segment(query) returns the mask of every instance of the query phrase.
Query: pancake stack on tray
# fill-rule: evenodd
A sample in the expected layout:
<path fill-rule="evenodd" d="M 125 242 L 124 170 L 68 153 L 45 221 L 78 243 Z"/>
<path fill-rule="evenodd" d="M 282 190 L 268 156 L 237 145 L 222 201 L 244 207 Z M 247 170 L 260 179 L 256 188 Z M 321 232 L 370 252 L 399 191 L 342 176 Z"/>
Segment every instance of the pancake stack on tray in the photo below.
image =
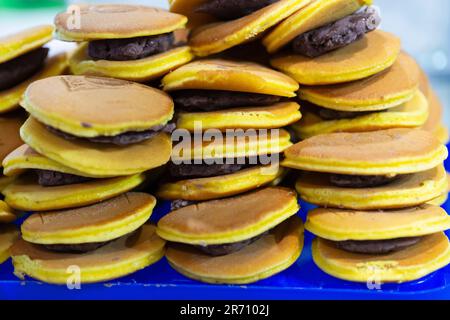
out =
<path fill-rule="evenodd" d="M 0 202 L 0 224 L 15 221 L 17 211 L 35 212 L 22 223 L 20 235 L 14 227 L 0 227 L 0 263 L 12 255 L 16 275 L 64 285 L 77 269 L 82 283 L 111 280 L 141 270 L 165 256 L 172 267 L 187 277 L 207 283 L 244 284 L 267 278 L 292 266 L 302 253 L 304 227 L 298 213 L 298 197 L 319 207 L 309 212 L 304 228 L 316 235 L 312 249 L 314 262 L 327 274 L 349 281 L 405 282 L 421 278 L 450 263 L 450 243 L 443 232 L 450 228 L 450 218 L 440 206 L 447 198 L 449 181 L 442 163 L 447 157 L 448 132 L 442 122 L 442 106 L 426 75 L 411 56 L 401 50 L 401 40 L 378 28 L 382 18 L 370 0 L 170 0 L 170 11 L 134 5 L 80 5 L 79 25 L 75 25 L 70 13 L 60 13 L 55 19 L 55 36 L 60 40 L 79 43 L 67 61 L 72 75 L 61 76 L 62 68 L 53 67 L 36 73 L 47 53 L 41 46 L 51 38 L 52 27 L 39 27 L 0 41 L 0 75 L 0 98 L 0 110 L 12 110 L 20 104 L 30 115 L 13 114 L 0 118 L 8 132 L 0 137 L 4 174 L 0 181 L 4 202 Z M 154 226 L 148 223 L 158 199 L 171 201 L 171 211 Z M 154 188 L 156 198 L 146 192 Z M 55 66 L 64 65 L 57 57 Z"/>
<path fill-rule="evenodd" d="M 447 139 L 440 120 L 441 107 L 422 70 L 410 56 L 401 50 L 400 40 L 391 34 L 376 29 L 381 22 L 379 14 L 373 7 L 360 8 L 364 1 L 318 1 L 293 15 L 272 30 L 262 41 L 267 50 L 275 55 L 271 62 L 272 66 L 288 74 L 300 83 L 299 97 L 301 101 L 303 118 L 292 127 L 302 141 L 285 151 L 284 167 L 302 170 L 295 185 L 301 199 L 321 207 L 308 213 L 305 228 L 317 236 L 312 249 L 314 262 L 325 272 L 339 278 L 352 281 L 406 282 L 418 279 L 450 263 L 450 243 L 443 232 L 450 228 L 450 218 L 444 210 L 437 206 L 448 193 L 448 179 L 443 164 L 449 153 L 443 144 Z"/>

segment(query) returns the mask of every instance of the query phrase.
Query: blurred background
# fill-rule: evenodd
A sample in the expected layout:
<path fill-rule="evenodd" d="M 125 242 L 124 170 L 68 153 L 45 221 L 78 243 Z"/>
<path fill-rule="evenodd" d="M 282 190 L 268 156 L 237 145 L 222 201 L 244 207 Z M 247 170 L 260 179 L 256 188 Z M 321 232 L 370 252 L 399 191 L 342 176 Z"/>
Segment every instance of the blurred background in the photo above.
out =
<path fill-rule="evenodd" d="M 434 85 L 446 107 L 445 120 L 450 127 L 450 0 L 374 0 L 375 4 L 380 8 L 383 19 L 382 28 L 396 34 L 402 38 L 403 46 L 405 50 L 414 56 L 427 71 Z M 117 1 L 113 0 L 99 1 L 30 0 L 0 0 L 0 36 L 37 24 L 51 23 L 55 14 L 65 8 L 68 4 L 81 3 L 124 3 L 138 3 L 166 8 L 168 0 Z M 61 50 L 68 45 L 55 41 L 52 45 L 53 50 Z"/>

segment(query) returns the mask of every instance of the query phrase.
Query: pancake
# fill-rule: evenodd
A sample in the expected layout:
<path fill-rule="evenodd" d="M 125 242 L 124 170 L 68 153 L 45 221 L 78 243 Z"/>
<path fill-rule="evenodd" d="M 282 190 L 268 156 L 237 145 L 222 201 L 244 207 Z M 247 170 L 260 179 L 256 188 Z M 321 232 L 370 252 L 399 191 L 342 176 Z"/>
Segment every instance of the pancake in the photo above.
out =
<path fill-rule="evenodd" d="M 16 209 L 26 211 L 45 211 L 79 207 L 96 203 L 114 197 L 130 190 L 142 184 L 145 180 L 145 174 L 138 174 L 134 175 L 105 179 L 99 179 L 77 184 L 49 187 L 40 186 L 33 177 L 24 176 L 17 179 L 7 186 L 2 192 L 5 197 L 5 202 L 10 206 Z"/>
<path fill-rule="evenodd" d="M 22 144 L 19 132 L 22 125 L 25 119 L 21 114 L 11 114 L 1 117 L 0 118 L 0 126 L 1 130 L 0 139 L 0 161 L 3 161 L 7 156 L 10 153 L 17 148 Z"/>
<path fill-rule="evenodd" d="M 41 245 L 99 243 L 113 240 L 133 232 L 143 225 L 149 219 L 156 204 L 156 200 L 153 196 L 143 193 L 129 192 L 108 200 L 89 206 L 76 209 L 48 212 L 43 212 L 32 215 L 24 221 L 21 227 L 22 237 L 25 241 Z"/>
<path fill-rule="evenodd" d="M 338 84 L 326 86 L 304 87 L 300 89 L 299 96 L 302 99 L 326 108 L 343 111 L 370 111 L 383 110 L 398 106 L 403 103 L 412 99 L 416 93 L 419 85 L 419 80 L 420 70 L 416 62 L 411 57 L 402 52 L 399 57 L 391 68 L 366 79 L 343 84 Z"/>
<path fill-rule="evenodd" d="M 6 261 L 10 256 L 10 249 L 13 244 L 19 239 L 19 232 L 14 225 L 6 225 L 4 226 L 0 226 L 0 264 Z"/>
<path fill-rule="evenodd" d="M 170 160 L 171 145 L 170 137 L 165 133 L 160 133 L 148 140 L 125 147 L 127 148 L 112 145 L 102 144 L 78 140 L 67 140 L 53 134 L 46 129 L 44 125 L 32 118 L 29 118 L 21 129 L 21 137 L 28 145 L 39 153 L 67 167 L 71 168 L 80 172 L 87 176 L 104 177 L 130 175 L 143 172 L 163 165 Z"/>
<path fill-rule="evenodd" d="M 7 205 L 4 201 L 0 200 L 0 223 L 9 223 L 14 222 L 17 218 L 17 216 L 14 210 Z"/>
<path fill-rule="evenodd" d="M 123 80 L 86 76 L 59 76 L 45 79 L 35 82 L 28 87 L 21 105 L 35 118 L 48 126 L 79 137 L 115 136 L 125 132 L 146 130 L 158 125 L 164 125 L 172 118 L 174 110 L 173 103 L 170 97 L 162 91 L 146 86 Z"/>
<path fill-rule="evenodd" d="M 424 95 L 418 90 L 412 99 L 397 107 L 391 108 L 385 111 L 377 111 L 366 113 L 364 112 L 352 113 L 355 117 L 346 119 L 326 120 L 322 118 L 313 111 L 302 109 L 303 119 L 292 126 L 300 138 L 305 139 L 316 135 L 337 132 L 362 132 L 384 130 L 394 128 L 412 128 L 421 127 L 427 120 L 429 112 L 428 102 Z"/>
<path fill-rule="evenodd" d="M 221 111 L 201 112 L 190 113 L 180 112 L 177 116 L 177 129 L 185 129 L 193 132 L 197 121 L 201 122 L 203 130 L 214 129 L 222 130 L 238 128 L 243 129 L 263 129 L 280 128 L 296 122 L 301 119 L 300 107 L 297 103 L 291 102 L 284 102 L 269 106 L 238 108 L 234 108 Z"/>
<path fill-rule="evenodd" d="M 185 207 L 172 212 L 161 219 L 158 224 L 158 235 L 169 241 L 177 242 L 194 245 L 212 245 L 237 242 L 255 237 L 271 229 L 298 212 L 299 208 L 295 192 L 287 188 L 270 187 L 246 194 L 230 198 L 205 202 Z M 246 212 L 237 216 L 236 212 Z M 213 211 L 215 215 L 207 214 Z"/>
<path fill-rule="evenodd" d="M 309 4 L 312 0 L 280 0 L 248 15 L 238 19 L 226 22 L 222 22 L 210 24 L 203 26 L 194 30 L 189 43 L 194 53 L 198 56 L 206 56 L 224 51 L 230 48 L 256 38 L 256 37 L 277 24 L 298 10 Z"/>
<path fill-rule="evenodd" d="M 77 176 L 92 178 L 104 178 L 113 177 L 115 176 L 87 175 L 84 173 L 63 165 L 40 154 L 25 144 L 24 144 L 9 154 L 3 161 L 4 175 L 13 177 L 21 174 L 28 170 L 56 172 Z"/>
<path fill-rule="evenodd" d="M 329 85 L 342 83 L 359 80 L 375 75 L 391 67 L 397 59 L 399 55 L 401 47 L 400 40 L 392 34 L 379 30 L 367 34 L 364 38 L 341 49 L 328 53 L 316 58 L 309 58 L 296 54 L 288 53 L 277 56 L 271 60 L 271 65 L 275 68 L 283 72 L 293 78 L 301 84 L 308 85 Z"/>
<path fill-rule="evenodd" d="M 285 170 L 278 166 L 257 166 L 218 176 L 201 178 L 193 178 L 170 182 L 161 183 L 156 195 L 160 198 L 168 200 L 184 200 L 199 201 L 217 199 L 235 195 L 261 187 L 272 183 L 284 175 Z"/>
<path fill-rule="evenodd" d="M 254 93 L 287 97 L 295 97 L 299 86 L 293 79 L 281 73 L 255 63 L 231 61 L 220 59 L 206 59 L 192 62 L 179 68 L 173 72 L 164 77 L 162 81 L 165 91 L 187 90 L 190 89 L 230 91 Z"/>
<path fill-rule="evenodd" d="M 302 170 L 340 174 L 359 175 L 381 175 L 406 174 L 425 171 L 440 165 L 447 157 L 449 151 L 433 135 L 425 131 L 416 129 L 405 129 L 400 128 L 379 131 L 358 133 L 335 133 L 316 136 L 303 141 L 285 151 L 285 159 L 282 163 L 283 166 Z"/>
<path fill-rule="evenodd" d="M 370 0 L 316 0 L 303 9 L 298 11 L 279 24 L 263 39 L 263 43 L 268 51 L 272 54 L 289 43 L 298 36 L 306 32 L 328 24 L 343 18 L 353 13 L 359 9 L 364 5 L 369 5 L 373 2 Z"/>
<path fill-rule="evenodd" d="M 329 175 L 313 173 L 303 173 L 297 181 L 296 188 L 303 200 L 315 204 L 326 207 L 345 208 L 349 209 L 364 210 L 403 208 L 420 205 L 430 201 L 443 194 L 448 190 L 448 182 L 444 167 L 440 166 L 423 172 L 400 176 L 394 181 L 388 184 L 377 187 L 367 188 L 351 188 L 337 187 L 330 183 Z"/>
<path fill-rule="evenodd" d="M 349 253 L 339 249 L 330 241 L 319 239 L 314 240 L 312 248 L 312 252 L 314 261 L 320 269 L 329 274 L 340 279 L 357 282 L 377 281 L 385 283 L 387 282 L 402 283 L 419 279 L 447 265 L 450 261 L 450 249 L 449 242 L 444 233 L 436 233 L 436 234 L 425 236 L 418 243 L 403 250 L 383 255 L 373 255 Z"/>
<path fill-rule="evenodd" d="M 172 161 L 177 162 L 190 163 L 194 160 L 203 160 L 235 158 L 254 157 L 258 156 L 275 155 L 279 159 L 278 154 L 285 150 L 291 146 L 290 137 L 289 133 L 285 130 L 281 129 L 269 130 L 261 129 L 263 130 L 255 130 L 246 132 L 242 131 L 237 131 L 232 135 L 228 135 L 215 139 L 215 136 L 203 139 L 201 143 L 197 143 L 191 144 L 191 139 L 184 141 L 184 136 L 174 136 L 172 140 L 176 141 L 180 138 L 180 142 L 174 145 L 172 153 Z"/>
<path fill-rule="evenodd" d="M 109 4 L 93 5 L 83 4 L 78 6 L 80 7 L 80 21 L 79 28 L 70 28 L 73 15 L 69 12 L 63 12 L 57 15 L 54 22 L 56 27 L 55 35 L 58 39 L 66 41 L 78 41 L 76 42 L 104 39 L 115 39 L 132 38 L 144 36 L 153 36 L 168 33 L 183 28 L 187 21 L 187 18 L 181 15 L 171 13 L 161 9 L 145 6 L 122 4 Z"/>
<path fill-rule="evenodd" d="M 48 59 L 43 68 L 30 78 L 11 88 L 6 90 L 0 91 L 0 113 L 5 113 L 18 108 L 23 95 L 29 85 L 35 81 L 49 77 L 56 76 L 64 73 L 67 67 L 67 57 L 65 53 L 63 53 L 52 57 Z"/>
<path fill-rule="evenodd" d="M 191 61 L 194 57 L 190 50 L 187 46 L 176 47 L 164 52 L 146 57 L 138 60 L 122 61 L 95 60 L 90 57 L 87 52 L 87 44 L 81 44 L 71 56 L 69 62 L 72 73 L 76 75 L 91 75 L 116 78 L 121 79 L 139 82 L 145 82 L 157 79 L 175 69 Z"/>
<path fill-rule="evenodd" d="M 42 25 L 26 29 L 17 33 L 1 37 L 0 40 L 0 64 L 11 60 L 36 49 L 41 47 L 52 39 L 53 27 L 50 25 Z"/>
<path fill-rule="evenodd" d="M 44 282 L 56 284 L 66 284 L 69 276 L 67 272 L 71 266 L 79 266 L 82 284 L 106 281 L 121 277 L 130 274 L 146 267 L 160 260 L 164 255 L 164 250 L 165 242 L 156 235 L 155 227 L 151 225 L 144 225 L 138 232 L 131 235 L 122 237 L 94 251 L 82 254 L 52 252 L 40 246 L 29 243 L 23 240 L 19 240 L 12 249 L 13 262 L 15 275 L 22 279 L 27 275 Z"/>
<path fill-rule="evenodd" d="M 244 284 L 255 282 L 259 280 L 267 278 L 288 268 L 297 260 L 300 255 L 303 248 L 303 225 L 301 221 L 298 217 L 293 217 L 282 223 L 258 240 L 238 251 L 228 255 L 212 257 L 193 247 L 178 244 L 170 246 L 167 251 L 166 256 L 169 262 L 173 268 L 182 274 L 190 278 L 209 283 Z"/>
<path fill-rule="evenodd" d="M 305 226 L 306 229 L 321 238 L 333 241 L 344 241 L 353 240 L 357 241 L 378 240 L 382 240 L 412 237 L 418 237 L 445 231 L 450 228 L 450 218 L 443 208 L 428 204 L 404 209 L 392 210 L 362 211 L 326 208 L 315 209 L 309 212 Z"/>

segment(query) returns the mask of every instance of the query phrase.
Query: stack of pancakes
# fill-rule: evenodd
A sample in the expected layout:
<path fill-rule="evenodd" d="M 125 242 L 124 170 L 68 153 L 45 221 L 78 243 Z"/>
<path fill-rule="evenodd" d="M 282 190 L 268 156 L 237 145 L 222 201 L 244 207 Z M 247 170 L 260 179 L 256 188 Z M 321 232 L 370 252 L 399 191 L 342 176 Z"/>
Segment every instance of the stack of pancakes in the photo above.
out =
<path fill-rule="evenodd" d="M 304 226 L 298 215 L 298 197 L 320 207 L 309 212 L 305 228 L 318 236 L 312 245 L 314 262 L 328 274 L 350 281 L 406 282 L 420 278 L 450 263 L 450 243 L 443 232 L 450 228 L 450 217 L 439 206 L 447 196 L 448 178 L 442 164 L 447 156 L 448 133 L 442 123 L 442 107 L 424 72 L 409 55 L 401 50 L 400 38 L 378 29 L 381 19 L 371 0 L 170 0 L 170 12 L 145 6 L 125 5 L 80 5 L 78 26 L 71 13 L 60 13 L 55 19 L 55 37 L 79 44 L 68 60 L 72 75 L 60 76 L 65 61 L 60 57 L 39 71 L 48 52 L 40 47 L 50 40 L 53 28 L 39 27 L 0 41 L 0 75 L 0 104 L 0 113 L 16 108 L 19 104 L 30 114 L 27 120 L 13 113 L 0 120 L 9 130 L 0 151 L 5 176 L 0 181 L 4 202 L 0 202 L 0 222 L 13 222 L 17 210 L 37 212 L 28 217 L 21 227 L 21 240 L 16 229 L 7 226 L 0 230 L 0 263 L 11 253 L 17 276 L 28 275 L 46 282 L 64 284 L 78 268 L 81 283 L 104 281 L 135 272 L 166 256 L 171 266 L 186 277 L 209 283 L 245 284 L 267 278 L 290 267 L 302 253 Z M 158 199 L 171 201 L 171 211 L 154 226 L 147 223 L 158 200 L 142 190 L 163 166 L 166 174 L 156 185 Z M 293 145 L 293 139 L 304 140 Z"/>
<path fill-rule="evenodd" d="M 367 281 L 375 273 L 383 281 L 403 282 L 419 278 L 446 265 L 450 260 L 448 241 L 442 232 L 449 228 L 449 217 L 438 206 L 448 194 L 448 179 L 442 164 L 448 154 L 442 143 L 447 143 L 448 135 L 442 124 L 442 108 L 423 71 L 409 55 L 401 50 L 401 42 L 396 36 L 378 29 L 382 19 L 370 0 L 322 0 L 297 2 L 298 8 L 282 19 L 279 11 L 287 1 L 237 1 L 203 0 L 194 1 L 172 0 L 171 10 L 189 16 L 188 27 L 192 28 L 190 44 L 194 53 L 199 56 L 218 54 L 221 59 L 228 54 L 236 60 L 236 51 L 232 53 L 229 49 L 255 39 L 262 44 L 271 56 L 267 59 L 269 64 L 297 81 L 300 85 L 297 102 L 301 105 L 302 119 L 291 126 L 298 139 L 307 139 L 285 151 L 284 167 L 303 170 L 296 184 L 296 189 L 304 200 L 324 208 L 310 212 L 306 228 L 320 237 L 314 244 L 314 258 L 319 267 L 335 276 L 352 281 Z M 211 106 L 221 99 L 218 95 L 206 97 L 197 92 L 185 94 L 172 93 L 172 88 L 203 89 L 195 74 L 200 64 L 213 64 L 215 60 L 203 60 L 183 67 L 166 77 L 165 87 L 182 105 L 187 100 L 193 106 L 200 97 Z M 225 126 L 218 116 L 221 112 L 206 110 L 197 115 L 183 110 L 179 117 L 179 124 L 189 130 L 196 119 L 204 122 L 210 128 L 233 126 L 233 118 L 227 117 Z M 249 53 L 240 55 L 253 62 L 267 56 L 255 45 Z M 234 81 L 240 91 L 255 81 L 245 77 L 246 83 Z M 205 67 L 200 73 L 203 80 L 211 69 Z M 226 77 L 218 74 L 211 82 L 217 83 Z M 173 261 L 175 267 L 185 273 L 189 272 Z M 194 189 L 197 185 L 188 185 L 183 187 L 187 190 Z M 239 126 L 246 128 L 245 115 Z M 263 22 L 271 15 L 271 24 Z M 423 248 L 431 246 L 433 250 L 429 252 Z M 216 85 L 213 90 L 222 90 Z"/>
<path fill-rule="evenodd" d="M 403 282 L 418 279 L 450 263 L 450 244 L 443 232 L 450 228 L 450 219 L 444 210 L 435 205 L 448 191 L 448 181 L 443 163 L 449 153 L 443 144 L 446 139 L 440 125 L 440 105 L 423 72 L 414 60 L 401 49 L 400 40 L 391 34 L 377 30 L 380 20 L 379 13 L 372 7 L 360 7 L 371 1 L 340 0 L 318 1 L 291 16 L 274 29 L 263 41 L 268 51 L 275 54 L 270 64 L 300 82 L 299 97 L 301 101 L 303 118 L 292 127 L 302 141 L 285 151 L 283 166 L 302 170 L 295 187 L 303 200 L 322 207 L 309 212 L 305 228 L 319 237 L 313 242 L 313 259 L 321 269 L 338 278 L 353 281 Z"/>
<path fill-rule="evenodd" d="M 313 258 L 317 265 L 326 272 L 341 279 L 356 281 L 404 282 L 418 279 L 450 263 L 450 244 L 443 231 L 450 229 L 450 218 L 444 210 L 437 206 L 427 203 L 448 192 L 448 179 L 442 164 L 449 152 L 430 132 L 400 128 L 360 133 L 336 133 L 319 135 L 302 141 L 286 151 L 283 166 L 304 170 L 295 185 L 302 199 L 322 207 L 309 212 L 305 228 L 319 237 L 313 242 Z"/>
<path fill-rule="evenodd" d="M 278 185 L 287 171 L 279 165 L 280 154 L 292 145 L 289 133 L 282 128 L 299 120 L 301 116 L 299 103 L 287 100 L 295 96 L 299 84 L 288 76 L 256 63 L 235 61 L 224 58 L 198 60 L 185 65 L 163 78 L 164 89 L 173 97 L 177 114 L 176 119 L 177 130 L 188 132 L 194 139 L 197 133 L 203 135 L 201 143 L 192 142 L 187 146 L 181 141 L 175 144 L 167 179 L 160 185 L 157 195 L 163 199 L 172 200 L 172 211 L 158 223 L 158 235 L 171 243 L 166 256 L 172 266 L 181 273 L 191 278 L 210 283 L 249 283 L 268 277 L 285 269 L 294 263 L 300 255 L 303 244 L 303 226 L 299 217 L 293 217 L 299 210 L 295 190 L 271 187 L 253 191 L 267 185 Z M 235 260 L 241 261 L 237 266 Z"/>
<path fill-rule="evenodd" d="M 175 145 L 169 170 L 170 179 L 161 185 L 157 194 L 163 199 L 172 200 L 178 203 L 188 201 L 200 201 L 216 199 L 239 194 L 269 184 L 277 184 L 286 171 L 277 162 L 271 163 L 265 160 L 277 160 L 285 149 L 292 145 L 288 132 L 282 129 L 273 134 L 270 129 L 284 127 L 301 119 L 300 107 L 296 102 L 285 101 L 291 97 L 295 97 L 298 84 L 288 76 L 254 63 L 230 61 L 221 59 L 211 59 L 190 63 L 180 68 L 163 78 L 164 89 L 174 98 L 177 115 L 176 128 L 191 134 L 203 134 L 203 143 L 191 143 L 185 147 L 182 141 Z M 213 140 L 214 134 L 223 135 L 223 139 Z M 212 135 L 208 143 L 208 131 Z"/>
<path fill-rule="evenodd" d="M 79 207 L 108 199 L 128 191 L 142 184 L 146 178 L 146 171 L 162 166 L 170 160 L 171 144 L 169 134 L 165 132 L 173 115 L 173 100 L 160 90 L 124 80 L 86 76 L 58 76 L 36 81 L 28 87 L 21 104 L 31 114 L 20 130 L 21 137 L 26 144 L 21 146 L 8 155 L 3 162 L 5 176 L 21 175 L 3 190 L 6 202 L 14 208 L 26 211 L 43 211 Z"/>
<path fill-rule="evenodd" d="M 164 255 L 165 242 L 156 235 L 154 226 L 146 224 L 156 203 L 156 199 L 149 194 L 129 191 L 142 186 L 155 168 L 161 167 L 169 161 L 172 148 L 169 134 L 174 110 L 172 99 L 165 92 L 140 84 L 124 80 L 91 76 L 56 76 L 33 82 L 26 90 L 21 105 L 30 115 L 20 130 L 21 139 L 26 143 L 9 154 L 3 161 L 5 176 L 19 176 L 2 190 L 6 203 L 14 209 L 26 211 L 40 211 L 27 219 L 22 226 L 22 239 L 12 247 L 11 252 L 16 274 L 20 276 L 26 274 L 46 282 L 64 284 L 68 278 L 67 273 L 70 266 L 76 265 L 81 272 L 80 281 L 84 283 L 108 280 L 128 274 L 152 264 Z"/>
<path fill-rule="evenodd" d="M 1 130 L 0 137 L 0 161 L 4 160 L 7 155 L 22 144 L 19 131 L 26 118 L 26 113 L 19 109 L 19 103 L 22 95 L 30 83 L 39 79 L 62 74 L 67 67 L 67 59 L 65 54 L 59 55 L 48 58 L 49 49 L 43 46 L 52 39 L 53 26 L 44 25 L 24 30 L 18 33 L 0 37 L 0 126 Z M 9 250 L 19 234 L 15 227 L 11 225 L 4 225 L 15 221 L 18 213 L 5 202 L 3 196 L 0 199 L 0 263 L 4 262 L 9 256 Z M 14 181 L 14 177 L 5 176 L 0 172 L 0 192 L 4 190 L 8 185 Z"/>
<path fill-rule="evenodd" d="M 278 187 L 269 187 L 231 198 L 208 201 L 174 210 L 159 221 L 157 228 L 157 234 L 162 238 L 170 242 L 166 254 L 168 260 L 172 267 L 187 277 L 209 283 L 244 284 L 254 282 L 269 277 L 290 267 L 299 257 L 303 248 L 303 224 L 301 220 L 296 214 L 299 209 L 296 192 L 290 189 Z"/>
<path fill-rule="evenodd" d="M 110 280 L 129 274 L 146 267 L 160 260 L 164 256 L 165 241 L 157 236 L 153 225 L 145 223 L 150 217 L 157 200 L 149 194 L 137 192 L 129 192 L 99 203 L 79 208 L 37 213 L 27 218 L 21 226 L 22 238 L 13 245 L 11 252 L 16 275 L 22 278 L 27 275 L 45 282 L 59 284 L 65 284 L 70 282 L 87 283 Z"/>

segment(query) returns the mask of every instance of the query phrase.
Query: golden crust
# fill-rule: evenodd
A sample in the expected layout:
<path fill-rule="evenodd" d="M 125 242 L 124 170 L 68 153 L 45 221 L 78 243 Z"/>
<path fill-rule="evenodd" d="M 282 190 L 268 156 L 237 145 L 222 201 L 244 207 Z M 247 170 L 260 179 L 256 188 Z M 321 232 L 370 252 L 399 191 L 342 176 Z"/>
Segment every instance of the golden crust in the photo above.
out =
<path fill-rule="evenodd" d="M 27 145 L 24 144 L 9 154 L 3 161 L 4 172 L 5 176 L 14 177 L 23 173 L 27 170 L 34 169 L 53 171 L 81 176 L 96 178 L 106 178 L 109 176 L 90 176 L 48 158 L 38 153 Z"/>
<path fill-rule="evenodd" d="M 363 79 L 381 72 L 392 66 L 400 53 L 401 45 L 400 39 L 389 33 L 378 30 L 368 34 L 362 39 L 338 50 L 323 55 L 315 58 L 310 58 L 296 54 L 281 54 L 271 60 L 272 66 L 292 77 L 301 84 L 310 85 L 328 85 L 358 80 Z"/>
<path fill-rule="evenodd" d="M 166 52 L 154 55 L 141 59 L 129 61 L 120 61 L 94 60 L 89 57 L 87 53 L 87 44 L 85 43 L 77 48 L 71 56 L 69 60 L 70 68 L 73 74 L 78 75 L 90 75 L 115 78 L 139 82 L 147 82 L 156 79 L 185 64 L 191 61 L 194 57 L 189 47 L 185 46 L 172 49 Z"/>
<path fill-rule="evenodd" d="M 294 102 L 282 102 L 271 106 L 252 107 L 242 108 L 235 108 L 217 111 L 207 112 L 195 112 L 191 113 L 181 112 L 177 114 L 177 128 L 189 130 L 190 132 L 194 131 L 196 122 L 201 122 L 203 130 L 214 129 L 224 130 L 229 129 L 263 129 L 280 128 L 293 123 L 301 119 L 300 106 Z"/>
<path fill-rule="evenodd" d="M 427 120 L 429 112 L 428 102 L 424 95 L 418 90 L 413 99 L 397 107 L 391 108 L 382 112 L 375 112 L 368 114 L 364 114 L 350 119 L 328 120 L 324 120 L 319 116 L 313 112 L 307 111 L 302 111 L 303 115 L 302 120 L 292 126 L 302 140 L 316 135 L 337 132 L 362 132 L 384 130 L 394 128 L 416 128 L 422 126 Z"/>
<path fill-rule="evenodd" d="M 130 274 L 146 267 L 156 262 L 163 257 L 165 242 L 156 235 L 155 227 L 151 225 L 144 225 L 136 234 L 122 237 L 94 251 L 82 254 L 58 253 L 52 252 L 42 247 L 31 244 L 23 240 L 19 240 L 12 248 L 12 258 L 16 276 L 23 278 L 24 274 L 45 282 L 57 284 L 65 284 L 71 279 L 70 266 L 78 266 L 80 269 L 81 283 L 92 283 L 110 280 Z"/>
<path fill-rule="evenodd" d="M 164 92 L 150 87 L 123 80 L 89 76 L 59 76 L 36 81 L 28 87 L 21 105 L 35 118 L 45 124 L 80 137 L 112 136 L 131 131 L 143 131 L 155 126 L 167 123 L 173 117 L 174 107 L 172 99 Z"/>
<path fill-rule="evenodd" d="M 209 201 L 189 206 L 173 211 L 161 219 L 158 224 L 158 234 L 164 239 L 177 242 L 193 244 L 219 244 L 236 242 L 252 238 L 267 231 L 298 212 L 299 208 L 295 191 L 288 189 L 276 187 L 269 187 L 261 190 L 227 199 Z M 240 212 L 246 214 L 236 214 Z"/>
<path fill-rule="evenodd" d="M 57 15 L 54 22 L 56 27 L 55 35 L 58 39 L 66 41 L 86 41 L 102 39 L 135 38 L 134 37 L 158 35 L 171 32 L 178 29 L 184 28 L 187 21 L 186 17 L 160 9 L 146 6 L 123 4 L 109 4 L 91 5 L 83 4 L 78 6 L 80 9 L 80 15 L 79 28 L 75 25 L 71 27 L 73 16 L 72 12 L 63 12 Z"/>
<path fill-rule="evenodd" d="M 329 175 L 312 173 L 303 173 L 297 181 L 296 188 L 304 200 L 321 206 L 365 210 L 401 208 L 409 207 L 423 204 L 439 196 L 448 190 L 448 184 L 445 169 L 441 166 L 422 172 L 403 176 L 388 185 L 370 188 L 343 188 L 332 185 L 329 181 Z"/>
<path fill-rule="evenodd" d="M 421 238 L 420 242 L 406 249 L 385 255 L 376 255 L 354 254 L 337 249 L 331 242 L 319 238 L 313 241 L 312 251 L 314 262 L 325 272 L 335 277 L 345 280 L 359 282 L 376 281 L 402 283 L 419 279 L 447 265 L 450 261 L 450 247 L 449 242 L 444 233 L 438 233 Z"/>
<path fill-rule="evenodd" d="M 288 97 L 295 97 L 299 87 L 298 83 L 289 77 L 279 72 L 255 63 L 247 62 L 240 62 L 221 59 L 209 59 L 192 62 L 181 67 L 164 77 L 162 81 L 165 91 L 192 89 L 217 90 L 233 91 L 255 93 Z"/>
<path fill-rule="evenodd" d="M 113 240 L 132 232 L 140 227 L 148 220 L 156 203 L 156 199 L 151 195 L 143 193 L 129 192 L 108 200 L 93 205 L 75 209 L 47 212 L 32 215 L 24 221 L 21 227 L 22 236 L 25 241 L 41 244 L 72 244 L 102 242 Z"/>
<path fill-rule="evenodd" d="M 335 241 L 341 241 L 354 240 L 358 241 L 375 240 L 380 240 L 422 236 L 445 231 L 450 228 L 450 216 L 440 207 L 426 204 L 421 206 L 395 210 L 383 210 L 371 211 L 324 208 L 315 209 L 309 212 L 305 226 L 307 230 L 324 239 Z"/>
<path fill-rule="evenodd" d="M 105 179 L 96 179 L 86 182 L 77 184 L 58 186 L 49 188 L 41 186 L 30 177 L 20 177 L 8 185 L 2 192 L 4 194 L 6 203 L 15 209 L 27 211 L 45 211 L 79 207 L 99 202 L 116 196 L 133 189 L 141 184 L 145 181 L 145 174 L 136 174 L 136 175 Z"/>
<path fill-rule="evenodd" d="M 357 133 L 335 133 L 316 136 L 298 143 L 285 151 L 285 159 L 281 164 L 285 166 L 303 170 L 322 172 L 362 175 L 382 175 L 412 173 L 428 170 L 439 165 L 447 158 L 448 151 L 431 133 L 417 129 L 390 129 L 380 131 Z"/>
<path fill-rule="evenodd" d="M 166 256 L 171 266 L 181 273 L 188 277 L 201 281 L 209 283 L 217 283 L 240 284 L 251 283 L 271 276 L 286 269 L 294 263 L 300 255 L 303 248 L 303 225 L 299 217 L 292 217 L 272 230 L 266 235 L 252 244 L 237 252 L 224 256 L 216 257 L 212 257 L 202 253 L 194 248 L 181 245 L 173 245 L 167 249 Z"/>
<path fill-rule="evenodd" d="M 3 63 L 18 57 L 42 46 L 48 42 L 52 39 L 53 30 L 53 26 L 49 25 L 42 25 L 40 26 L 32 27 L 14 34 L 8 35 L 0 38 L 0 63 Z"/>
<path fill-rule="evenodd" d="M 30 117 L 21 129 L 21 137 L 29 146 L 41 154 L 57 162 L 90 176 L 118 176 L 129 175 L 143 172 L 163 165 L 169 161 L 171 150 L 171 142 L 170 138 L 167 134 L 163 133 L 158 134 L 152 138 L 143 142 L 125 147 L 98 144 L 87 141 L 78 140 L 70 141 L 50 133 L 43 124 Z"/>
<path fill-rule="evenodd" d="M 367 111 L 382 110 L 397 106 L 413 98 L 419 86 L 420 69 L 414 59 L 402 52 L 392 67 L 385 71 L 365 79 L 348 83 L 324 86 L 306 87 L 301 88 L 299 94 L 300 98 L 321 106 L 331 109 L 347 111 Z"/>
<path fill-rule="evenodd" d="M 293 13 L 309 4 L 312 0 L 280 0 L 251 14 L 238 19 L 226 22 L 222 22 L 214 23 L 198 28 L 194 30 L 189 43 L 194 53 L 199 56 L 206 56 L 224 51 L 230 48 L 255 38 L 262 33 L 283 20 Z"/>
<path fill-rule="evenodd" d="M 238 172 L 221 176 L 182 180 L 174 182 L 167 182 L 161 185 L 157 192 L 157 196 L 163 199 L 172 200 L 177 200 L 179 199 L 197 201 L 217 199 L 235 195 L 261 187 L 275 182 L 283 177 L 287 171 L 281 167 L 276 165 L 274 166 L 259 166 L 238 171 Z"/>

